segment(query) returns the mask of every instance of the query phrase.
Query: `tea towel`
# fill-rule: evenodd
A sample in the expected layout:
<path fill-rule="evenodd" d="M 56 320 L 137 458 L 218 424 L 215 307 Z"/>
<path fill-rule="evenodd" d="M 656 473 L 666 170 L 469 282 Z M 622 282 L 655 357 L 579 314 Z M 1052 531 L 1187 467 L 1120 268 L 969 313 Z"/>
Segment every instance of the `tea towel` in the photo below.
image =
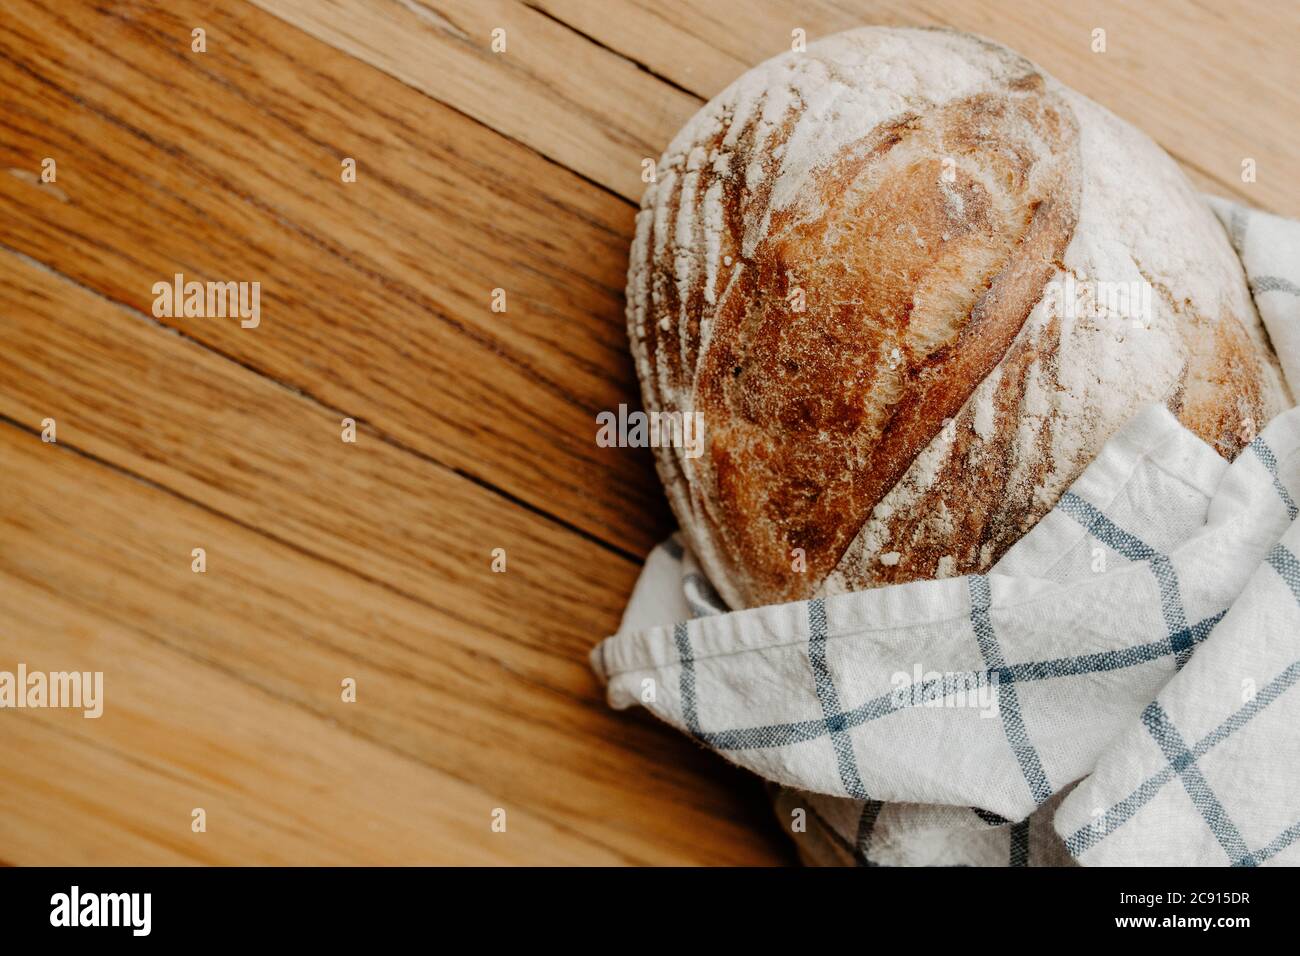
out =
<path fill-rule="evenodd" d="M 1281 414 L 1230 464 L 1158 405 L 1136 413 L 1042 520 L 985 575 L 916 582 L 735 612 L 727 610 L 677 535 L 650 554 L 617 634 L 598 644 L 590 657 L 613 707 L 642 706 L 772 784 L 778 817 L 794 836 L 804 862 L 868 865 L 1300 865 L 1300 588 L 1300 409 Z M 1300 224 L 1211 199 L 1243 263 L 1257 307 L 1294 393 L 1300 382 Z"/>

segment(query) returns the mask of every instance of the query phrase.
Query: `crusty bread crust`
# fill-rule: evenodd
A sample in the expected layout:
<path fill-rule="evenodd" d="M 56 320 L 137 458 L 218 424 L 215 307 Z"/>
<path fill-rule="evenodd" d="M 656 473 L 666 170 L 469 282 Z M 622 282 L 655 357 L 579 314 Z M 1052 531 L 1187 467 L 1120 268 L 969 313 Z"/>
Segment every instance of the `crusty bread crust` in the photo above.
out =
<path fill-rule="evenodd" d="M 696 460 L 671 447 L 656 450 L 660 473 L 684 532 L 722 595 L 735 608 L 905 580 L 984 570 L 1049 508 L 1106 439 L 1146 400 L 1163 400 L 1186 424 L 1229 455 L 1288 400 L 1227 240 L 1176 168 L 1149 140 L 1004 48 L 967 35 L 933 31 L 867 29 L 842 34 L 761 65 L 708 104 L 666 151 L 643 202 L 628 276 L 628 327 L 647 409 L 705 414 L 705 454 Z M 1046 288 L 1069 275 L 1081 283 L 1143 281 L 1154 290 L 1150 321 L 1069 316 L 1047 307 Z"/>

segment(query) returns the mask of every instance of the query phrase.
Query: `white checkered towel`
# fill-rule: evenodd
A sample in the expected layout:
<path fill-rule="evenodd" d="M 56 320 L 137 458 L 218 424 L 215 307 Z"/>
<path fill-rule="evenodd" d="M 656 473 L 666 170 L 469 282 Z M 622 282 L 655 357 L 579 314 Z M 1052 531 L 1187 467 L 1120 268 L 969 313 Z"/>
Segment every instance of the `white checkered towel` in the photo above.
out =
<path fill-rule="evenodd" d="M 617 709 L 639 704 L 774 784 L 776 809 L 808 863 L 1034 865 L 1069 863 L 1203 865 L 1300 864 L 1300 651 L 1300 408 L 1279 415 L 1231 465 L 1160 406 L 1139 411 L 1040 523 L 985 575 L 927 581 L 729 613 L 676 536 L 650 554 L 618 633 L 595 648 L 591 659 Z M 1294 391 L 1300 384 L 1300 224 L 1218 201 L 1214 204 L 1244 263 L 1257 305 Z"/>

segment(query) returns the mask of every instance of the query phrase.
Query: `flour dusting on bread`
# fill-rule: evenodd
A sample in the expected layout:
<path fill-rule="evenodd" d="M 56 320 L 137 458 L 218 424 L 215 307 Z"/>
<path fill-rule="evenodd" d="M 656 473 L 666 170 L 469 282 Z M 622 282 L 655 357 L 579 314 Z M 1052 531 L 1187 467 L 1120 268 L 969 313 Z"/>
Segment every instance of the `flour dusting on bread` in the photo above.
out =
<path fill-rule="evenodd" d="M 697 113 L 663 154 L 638 216 L 627 287 L 629 334 L 647 409 L 705 414 L 706 450 L 697 460 L 672 447 L 657 450 L 659 471 L 682 528 L 720 594 L 735 608 L 899 581 L 984 570 L 1049 508 L 1110 435 L 1145 401 L 1162 401 L 1225 455 L 1236 453 L 1242 418 L 1264 421 L 1287 400 L 1235 257 L 1212 216 L 1168 157 L 1140 133 L 1002 46 L 948 31 L 868 28 L 831 37 L 753 68 Z M 1052 305 L 1045 293 L 1068 277 L 1086 292 L 1098 283 L 1145 283 L 1154 306 L 1139 324 L 1100 303 L 1080 316 Z"/>

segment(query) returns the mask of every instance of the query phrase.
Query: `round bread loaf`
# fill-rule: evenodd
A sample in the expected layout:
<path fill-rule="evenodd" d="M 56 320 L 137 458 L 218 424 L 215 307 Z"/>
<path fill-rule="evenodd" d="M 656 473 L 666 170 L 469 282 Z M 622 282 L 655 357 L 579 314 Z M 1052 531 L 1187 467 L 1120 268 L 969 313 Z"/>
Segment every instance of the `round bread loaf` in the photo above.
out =
<path fill-rule="evenodd" d="M 837 35 L 768 61 L 742 76 L 691 119 L 662 157 L 639 212 L 627 287 L 629 333 L 647 411 L 703 415 L 703 454 L 666 446 L 656 451 L 662 481 L 688 540 L 724 600 L 738 608 L 921 578 L 983 572 L 1044 514 L 1111 436 L 1144 403 L 1159 401 L 1228 458 L 1290 399 L 1252 303 L 1241 267 L 1216 219 L 1169 157 L 1141 133 L 1003 46 L 949 31 L 867 28 Z"/>

